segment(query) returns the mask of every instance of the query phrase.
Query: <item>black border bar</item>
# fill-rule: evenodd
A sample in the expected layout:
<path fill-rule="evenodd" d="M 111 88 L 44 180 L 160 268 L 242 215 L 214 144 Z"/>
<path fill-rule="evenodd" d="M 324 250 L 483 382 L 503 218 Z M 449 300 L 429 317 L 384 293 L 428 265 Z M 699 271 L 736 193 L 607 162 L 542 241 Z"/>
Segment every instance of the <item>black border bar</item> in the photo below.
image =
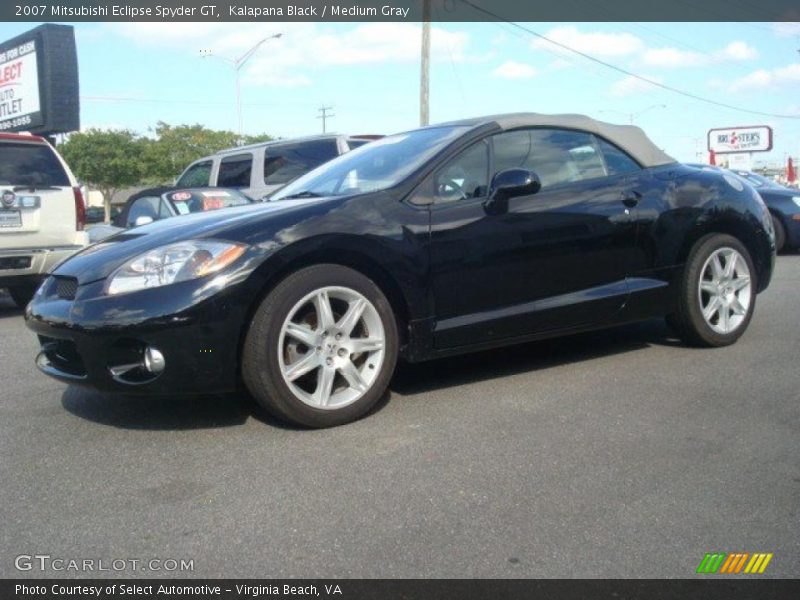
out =
<path fill-rule="evenodd" d="M 398 580 L 326 580 L 320 579 L 298 580 L 200 580 L 182 579 L 136 580 L 109 579 L 101 580 L 49 579 L 0 581 L 0 598 L 6 600 L 26 598 L 40 600 L 95 599 L 99 600 L 122 599 L 155 600 L 169 598 L 185 600 L 260 600 L 318 598 L 333 600 L 525 600 L 533 599 L 642 600 L 722 599 L 731 600 L 779 600 L 800 598 L 800 580 L 762 579 L 747 577 L 725 579 L 710 576 L 696 579 L 644 580 L 472 580 L 468 579 Z M 158 593 L 160 585 L 166 588 L 181 588 L 181 592 Z M 307 593 L 286 593 L 286 587 L 303 590 Z M 138 589 L 138 593 L 121 593 L 123 588 Z M 253 594 L 253 587 L 269 590 L 260 594 Z M 319 594 L 308 594 L 311 585 Z M 236 586 L 251 586 L 247 590 Z M 99 588 L 101 594 L 91 592 Z"/>
<path fill-rule="evenodd" d="M 308 0 L 157 0 L 4 0 L 0 5 L 0 18 L 4 21 L 31 22 L 54 21 L 62 22 L 123 21 L 158 22 L 249 21 L 280 22 L 334 22 L 393 21 L 418 22 L 423 20 L 424 0 Z M 497 20 L 544 22 L 549 21 L 612 21 L 733 22 L 742 21 L 763 22 L 800 21 L 800 2 L 795 0 L 453 0 L 430 0 L 429 20 L 448 22 L 480 22 Z"/>

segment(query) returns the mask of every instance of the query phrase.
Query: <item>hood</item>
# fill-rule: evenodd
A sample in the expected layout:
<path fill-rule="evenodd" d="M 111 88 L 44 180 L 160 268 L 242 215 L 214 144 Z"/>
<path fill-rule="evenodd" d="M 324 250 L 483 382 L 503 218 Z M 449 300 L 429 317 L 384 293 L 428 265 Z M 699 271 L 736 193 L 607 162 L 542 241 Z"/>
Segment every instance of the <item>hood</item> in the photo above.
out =
<path fill-rule="evenodd" d="M 194 239 L 218 239 L 250 244 L 261 243 L 278 229 L 294 223 L 303 218 L 311 209 L 316 212 L 327 204 L 336 204 L 336 198 L 313 198 L 240 206 L 170 218 L 124 231 L 87 247 L 62 263 L 52 273 L 56 275 L 75 277 L 81 285 L 106 278 L 124 263 L 143 253 L 167 244 Z"/>

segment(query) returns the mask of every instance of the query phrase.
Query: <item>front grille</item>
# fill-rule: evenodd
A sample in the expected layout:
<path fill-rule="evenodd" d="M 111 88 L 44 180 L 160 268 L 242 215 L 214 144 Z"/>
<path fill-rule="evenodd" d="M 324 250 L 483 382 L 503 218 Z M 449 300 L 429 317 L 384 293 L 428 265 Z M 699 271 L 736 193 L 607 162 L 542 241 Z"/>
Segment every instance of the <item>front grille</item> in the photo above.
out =
<path fill-rule="evenodd" d="M 69 277 L 55 276 L 56 284 L 56 293 L 59 298 L 69 300 L 74 300 L 78 286 L 78 282 L 76 278 Z"/>
<path fill-rule="evenodd" d="M 28 256 L 19 256 L 15 257 L 4 257 L 0 258 L 0 270 L 29 269 L 32 263 L 32 257 Z"/>

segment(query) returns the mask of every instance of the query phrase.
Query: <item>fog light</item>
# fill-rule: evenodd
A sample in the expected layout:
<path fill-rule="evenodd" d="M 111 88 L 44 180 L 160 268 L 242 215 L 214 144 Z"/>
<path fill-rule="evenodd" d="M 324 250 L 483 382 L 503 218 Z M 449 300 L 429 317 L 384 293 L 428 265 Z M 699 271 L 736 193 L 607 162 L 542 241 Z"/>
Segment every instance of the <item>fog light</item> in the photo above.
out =
<path fill-rule="evenodd" d="M 162 372 L 165 367 L 165 359 L 162 353 L 154 347 L 148 346 L 144 352 L 144 365 L 146 370 L 151 373 L 157 374 Z"/>

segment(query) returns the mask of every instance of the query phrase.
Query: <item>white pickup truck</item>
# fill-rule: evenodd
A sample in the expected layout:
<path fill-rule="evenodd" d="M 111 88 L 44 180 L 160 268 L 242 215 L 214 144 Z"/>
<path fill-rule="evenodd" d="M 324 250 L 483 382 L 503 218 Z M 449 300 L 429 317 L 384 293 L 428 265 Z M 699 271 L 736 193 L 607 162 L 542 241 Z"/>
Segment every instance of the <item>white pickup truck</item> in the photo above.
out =
<path fill-rule="evenodd" d="M 89 243 L 85 230 L 85 204 L 79 187 L 68 166 L 46 139 L 37 136 L 0 133 L 0 288 L 7 288 L 12 298 L 20 307 L 24 307 L 33 295 L 40 282 L 53 267 Z"/>

